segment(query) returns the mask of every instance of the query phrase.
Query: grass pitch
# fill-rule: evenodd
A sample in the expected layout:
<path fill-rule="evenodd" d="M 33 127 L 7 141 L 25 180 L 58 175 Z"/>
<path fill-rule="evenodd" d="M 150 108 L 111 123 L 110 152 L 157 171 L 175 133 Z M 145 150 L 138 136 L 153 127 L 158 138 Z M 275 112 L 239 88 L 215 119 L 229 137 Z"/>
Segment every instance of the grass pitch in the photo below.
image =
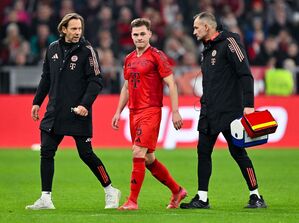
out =
<path fill-rule="evenodd" d="M 246 185 L 237 166 L 230 156 L 228 150 L 215 150 L 213 154 L 213 171 L 210 183 L 209 194 L 211 209 L 207 210 L 167 210 L 166 207 L 169 201 L 171 194 L 167 188 L 155 180 L 148 171 L 139 198 L 139 211 L 104 210 L 104 192 L 97 180 L 77 155 L 76 150 L 58 150 L 56 157 L 55 172 L 53 188 L 53 200 L 57 210 L 30 211 L 23 208 L 35 201 L 40 195 L 39 160 L 39 152 L 28 150 L 11 150 L 0 150 L 0 223 L 7 223 L 11 222 L 18 223 L 47 223 L 51 222 L 60 223 L 70 222 L 75 223 L 92 222 L 135 223 L 175 222 L 200 223 L 221 223 L 226 222 L 251 223 L 282 223 L 287 222 L 294 223 L 299 221 L 299 179 L 298 175 L 299 165 L 299 150 L 282 149 L 278 150 L 264 149 L 266 150 L 250 149 L 248 152 L 254 164 L 261 192 L 270 208 L 257 210 L 250 210 L 242 208 L 248 202 L 249 195 Z M 187 189 L 189 195 L 184 201 L 189 201 L 195 194 L 197 190 L 197 159 L 196 150 L 177 150 L 172 151 L 158 150 L 156 154 L 158 159 L 166 165 L 176 180 Z M 122 191 L 121 204 L 129 194 L 129 184 L 131 168 L 131 150 L 95 150 L 106 166 L 113 181 L 113 185 Z"/>

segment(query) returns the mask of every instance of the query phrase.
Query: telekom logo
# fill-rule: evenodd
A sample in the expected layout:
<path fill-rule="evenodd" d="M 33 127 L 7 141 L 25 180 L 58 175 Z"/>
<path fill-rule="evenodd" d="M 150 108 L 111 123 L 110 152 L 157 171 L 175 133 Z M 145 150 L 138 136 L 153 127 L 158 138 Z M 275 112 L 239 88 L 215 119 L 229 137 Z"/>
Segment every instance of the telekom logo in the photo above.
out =
<path fill-rule="evenodd" d="M 192 143 L 197 142 L 198 138 L 197 125 L 198 123 L 199 111 L 195 110 L 193 106 L 181 106 L 179 109 L 183 120 L 187 121 L 191 121 L 191 125 L 189 125 L 188 128 L 183 128 L 177 132 L 174 128 L 172 122 L 171 109 L 167 106 L 162 107 L 162 116 L 160 130 L 158 139 L 158 143 L 162 143 L 164 148 L 169 149 L 174 149 L 178 143 Z M 268 109 L 278 123 L 278 127 L 275 133 L 269 135 L 269 143 L 273 142 L 277 142 L 281 140 L 285 133 L 287 125 L 288 119 L 288 115 L 286 109 L 282 107 L 276 106 L 257 107 L 257 110 L 263 110 Z M 125 121 L 124 132 L 124 136 L 130 143 L 131 141 L 130 131 L 129 124 L 129 110 L 126 106 L 121 115 L 121 119 Z M 226 142 L 222 134 L 217 138 L 222 142 Z"/>

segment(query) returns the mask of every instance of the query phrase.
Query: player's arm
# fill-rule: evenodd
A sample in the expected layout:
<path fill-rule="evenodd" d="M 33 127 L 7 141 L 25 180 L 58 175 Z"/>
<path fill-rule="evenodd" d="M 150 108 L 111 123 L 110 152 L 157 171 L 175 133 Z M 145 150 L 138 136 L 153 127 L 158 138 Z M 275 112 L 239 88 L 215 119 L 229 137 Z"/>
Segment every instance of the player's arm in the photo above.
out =
<path fill-rule="evenodd" d="M 112 119 L 112 128 L 117 129 L 119 128 L 118 122 L 119 122 L 121 112 L 122 112 L 127 103 L 129 98 L 128 87 L 128 80 L 125 80 L 124 84 L 121 90 L 119 101 L 116 111 Z"/>
<path fill-rule="evenodd" d="M 183 124 L 183 122 L 181 117 L 179 113 L 178 106 L 178 93 L 176 84 L 174 78 L 173 74 L 172 74 L 165 77 L 163 79 L 164 81 L 167 85 L 169 89 L 169 94 L 171 102 L 172 110 L 172 119 L 174 127 L 177 130 L 181 128 Z"/>
<path fill-rule="evenodd" d="M 254 112 L 254 90 L 253 92 L 254 84 L 254 80 L 250 70 L 249 62 L 244 48 L 243 44 L 239 42 L 239 40 L 232 37 L 230 37 L 226 40 L 228 41 L 227 52 L 227 57 L 238 76 L 242 85 L 244 102 L 243 104 L 244 108 L 244 114 L 248 114 Z"/>
<path fill-rule="evenodd" d="M 92 105 L 96 99 L 98 94 L 100 93 L 103 87 L 101 72 L 100 71 L 99 60 L 97 52 L 89 45 L 87 47 L 89 51 L 89 53 L 85 67 L 85 72 L 88 77 L 87 80 L 87 87 L 79 105 L 75 108 L 74 112 L 79 115 L 83 116 L 87 116 L 88 115 L 88 111 L 92 106 Z"/>

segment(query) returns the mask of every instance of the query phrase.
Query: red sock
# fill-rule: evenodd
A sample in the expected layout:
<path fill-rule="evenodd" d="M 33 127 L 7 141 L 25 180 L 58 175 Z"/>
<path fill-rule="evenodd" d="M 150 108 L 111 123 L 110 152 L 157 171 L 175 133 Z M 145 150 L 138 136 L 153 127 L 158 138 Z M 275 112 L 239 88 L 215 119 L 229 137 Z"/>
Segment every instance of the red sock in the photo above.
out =
<path fill-rule="evenodd" d="M 144 179 L 145 173 L 145 159 L 143 158 L 133 158 L 133 168 L 131 176 L 130 188 L 131 190 L 130 194 L 129 199 L 134 202 L 137 203 L 138 196 Z"/>
<path fill-rule="evenodd" d="M 178 193 L 180 189 L 180 187 L 175 181 L 170 174 L 166 167 L 156 159 L 155 160 L 152 164 L 146 166 L 149 171 L 150 169 L 150 171 L 154 177 L 169 188 L 172 192 L 174 194 Z"/>

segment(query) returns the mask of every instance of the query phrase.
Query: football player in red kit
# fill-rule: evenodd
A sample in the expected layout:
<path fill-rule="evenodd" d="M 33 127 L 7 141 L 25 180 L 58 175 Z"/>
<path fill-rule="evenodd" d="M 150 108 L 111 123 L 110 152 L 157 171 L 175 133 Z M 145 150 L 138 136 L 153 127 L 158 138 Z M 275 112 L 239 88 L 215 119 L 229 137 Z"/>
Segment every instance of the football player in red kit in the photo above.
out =
<path fill-rule="evenodd" d="M 172 119 L 175 130 L 179 130 L 182 126 L 183 122 L 178 110 L 178 94 L 172 70 L 165 54 L 161 51 L 151 46 L 149 42 L 152 34 L 150 29 L 151 23 L 148 19 L 140 18 L 131 21 L 131 36 L 135 45 L 136 49 L 126 56 L 124 63 L 124 75 L 125 81 L 121 91 L 118 106 L 115 114 L 112 120 L 112 126 L 115 130 L 119 128 L 118 124 L 121 112 L 128 103 L 130 114 L 130 128 L 133 146 L 133 167 L 131 177 L 130 190 L 131 188 L 129 199 L 118 209 L 123 210 L 134 210 L 138 209 L 137 199 L 144 179 L 146 167 L 156 179 L 165 185 L 171 190 L 172 194 L 170 202 L 167 208 L 178 208 L 180 201 L 185 198 L 187 194 L 186 190 L 177 183 L 172 177 L 167 169 L 161 162 L 157 160 L 154 153 L 159 133 L 159 129 L 161 120 L 161 111 L 163 96 L 163 86 L 165 82 L 168 87 L 172 108 Z"/>

